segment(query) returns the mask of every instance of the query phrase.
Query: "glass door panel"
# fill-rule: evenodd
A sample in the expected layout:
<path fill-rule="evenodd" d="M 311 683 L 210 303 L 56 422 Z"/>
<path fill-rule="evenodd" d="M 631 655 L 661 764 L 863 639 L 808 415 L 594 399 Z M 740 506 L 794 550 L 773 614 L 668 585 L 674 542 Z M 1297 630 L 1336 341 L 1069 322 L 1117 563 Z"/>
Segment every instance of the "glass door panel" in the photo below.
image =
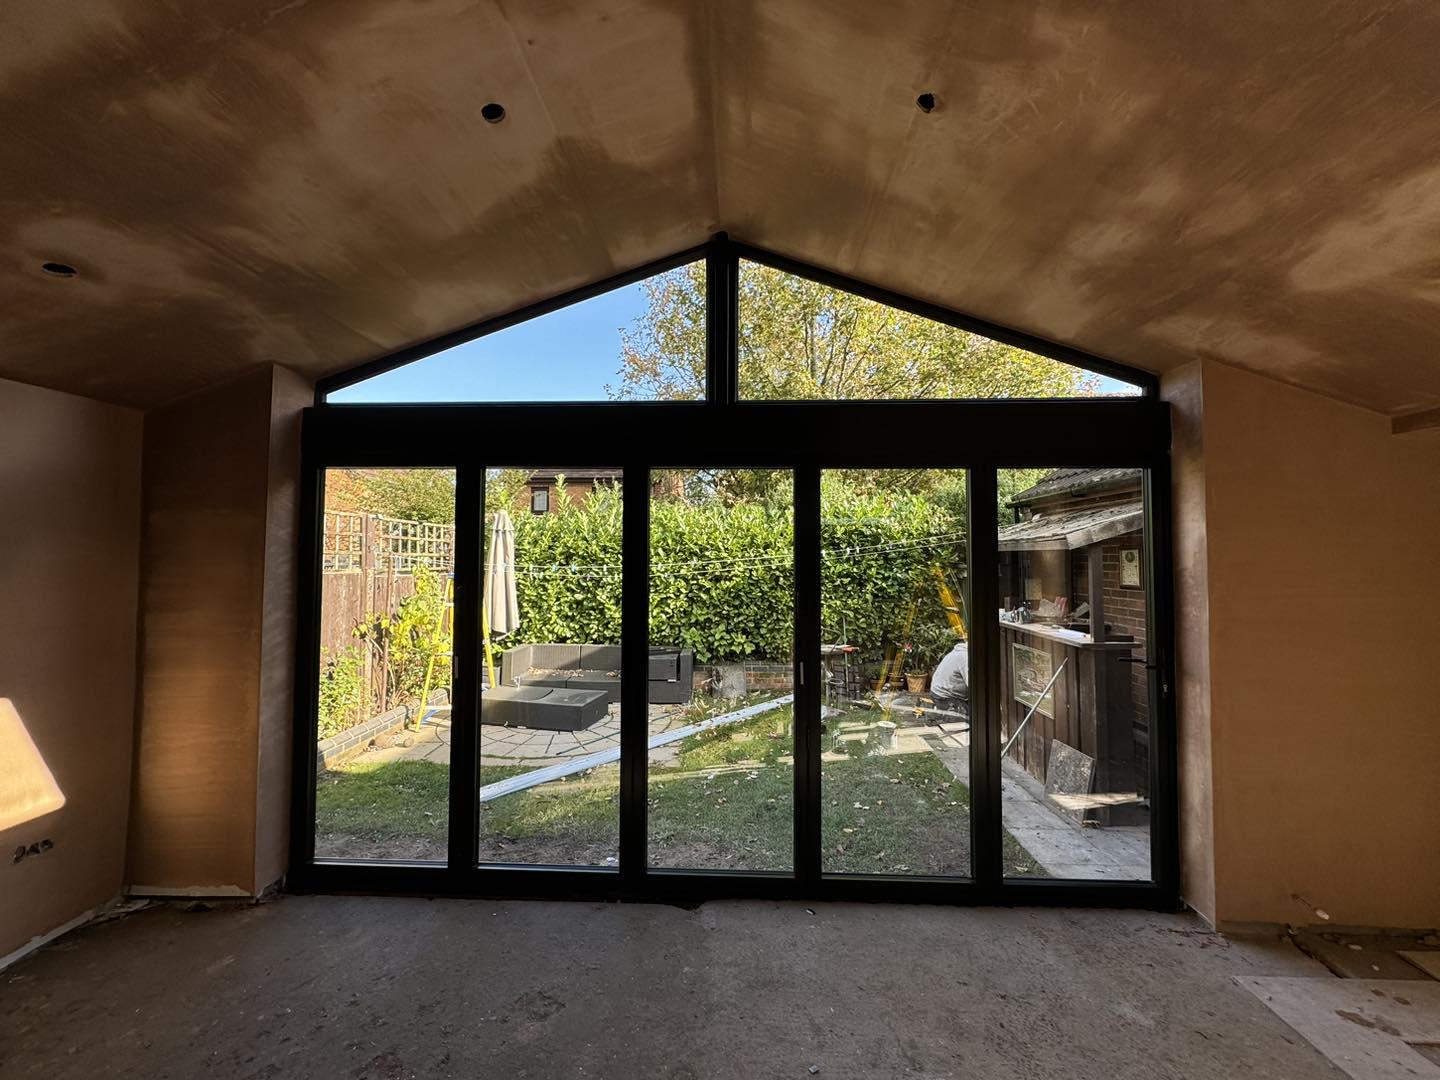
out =
<path fill-rule="evenodd" d="M 487 473 L 482 568 L 478 859 L 479 863 L 617 868 L 619 853 L 622 489 L 619 467 L 553 466 L 493 469 Z"/>
<path fill-rule="evenodd" d="M 316 858 L 445 862 L 448 842 L 449 749 L 455 516 L 455 471 L 442 469 L 331 469 L 325 472 L 320 585 L 319 662 L 315 845 Z"/>
<path fill-rule="evenodd" d="M 1150 881 L 1150 762 L 1153 707 L 1150 699 L 1148 589 L 1145 568 L 1145 514 L 1141 469 L 1060 468 L 1001 471 L 998 476 L 1002 818 L 1005 831 L 1023 846 L 1025 859 L 1007 849 L 1004 866 L 1006 876 L 1118 881 Z"/>
<path fill-rule="evenodd" d="M 650 669 L 647 814 L 649 866 L 658 868 L 788 872 L 793 868 L 794 774 L 794 477 L 789 470 L 737 469 L 674 469 L 653 471 L 650 513 Z"/>
<path fill-rule="evenodd" d="M 821 870 L 830 873 L 969 877 L 971 873 L 971 743 L 966 474 L 960 470 L 865 470 L 825 470 L 821 478 L 822 609 Z"/>

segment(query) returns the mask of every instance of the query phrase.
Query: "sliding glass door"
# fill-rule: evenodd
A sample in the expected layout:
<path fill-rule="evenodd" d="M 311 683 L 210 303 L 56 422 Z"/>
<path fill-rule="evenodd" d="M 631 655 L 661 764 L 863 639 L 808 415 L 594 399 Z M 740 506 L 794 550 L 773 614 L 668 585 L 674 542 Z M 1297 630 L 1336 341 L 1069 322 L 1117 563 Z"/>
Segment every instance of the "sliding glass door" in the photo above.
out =
<path fill-rule="evenodd" d="M 666 869 L 790 872 L 794 869 L 795 770 L 794 617 L 794 474 L 784 469 L 661 468 L 651 471 L 649 558 L 649 710 L 647 714 L 647 866 Z"/>
<path fill-rule="evenodd" d="M 963 469 L 833 469 L 822 472 L 820 513 L 823 706 L 820 776 L 821 869 L 827 873 L 970 878 L 972 871 L 970 784 L 973 712 L 971 695 L 967 475 Z"/>
<path fill-rule="evenodd" d="M 479 714 L 476 858 L 480 864 L 610 868 L 619 867 L 622 686 L 623 509 L 625 496 L 621 469 L 613 465 L 520 466 L 486 467 L 481 594 L 478 631 L 481 655 L 475 659 L 482 686 Z"/>

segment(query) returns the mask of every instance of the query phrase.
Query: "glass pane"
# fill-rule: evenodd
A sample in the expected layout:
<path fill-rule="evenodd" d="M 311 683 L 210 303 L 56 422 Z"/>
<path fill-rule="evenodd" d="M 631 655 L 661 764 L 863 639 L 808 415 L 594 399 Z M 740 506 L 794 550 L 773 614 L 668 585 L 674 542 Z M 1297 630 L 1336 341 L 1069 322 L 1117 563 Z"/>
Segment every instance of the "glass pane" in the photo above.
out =
<path fill-rule="evenodd" d="M 652 474 L 651 521 L 649 773 L 648 790 L 649 865 L 656 867 L 788 872 L 793 866 L 793 474 L 782 470 L 667 470 Z"/>
<path fill-rule="evenodd" d="M 821 866 L 825 873 L 967 876 L 971 875 L 971 745 L 966 478 L 962 470 L 835 470 L 821 474 L 822 655 L 825 671 L 821 751 Z"/>
<path fill-rule="evenodd" d="M 622 489 L 620 468 L 573 466 L 492 470 L 487 477 L 482 616 L 483 686 L 481 703 L 478 860 L 483 863 L 607 867 L 618 866 L 622 552 Z"/>
<path fill-rule="evenodd" d="M 329 403 L 440 402 L 514 402 L 703 399 L 705 384 L 705 263 L 700 260 L 443 350 L 326 395 Z"/>
<path fill-rule="evenodd" d="M 321 588 L 319 716 L 315 845 L 317 857 L 445 862 L 447 848 L 455 481 L 453 469 L 330 469 L 325 473 Z"/>
<path fill-rule="evenodd" d="M 739 390 L 742 398 L 768 400 L 830 399 L 835 400 L 1037 398 L 1140 394 L 1140 387 L 1100 375 L 767 266 L 742 260 L 739 269 Z"/>
<path fill-rule="evenodd" d="M 1146 662 L 1149 658 L 1141 469 L 1061 469 L 1001 470 L 999 516 L 1002 733 L 1002 810 L 1004 826 L 1034 858 L 1031 865 L 1006 860 L 1007 875 L 1110 880 L 1150 880 L 1151 874 L 1149 801 L 1151 708 Z"/>

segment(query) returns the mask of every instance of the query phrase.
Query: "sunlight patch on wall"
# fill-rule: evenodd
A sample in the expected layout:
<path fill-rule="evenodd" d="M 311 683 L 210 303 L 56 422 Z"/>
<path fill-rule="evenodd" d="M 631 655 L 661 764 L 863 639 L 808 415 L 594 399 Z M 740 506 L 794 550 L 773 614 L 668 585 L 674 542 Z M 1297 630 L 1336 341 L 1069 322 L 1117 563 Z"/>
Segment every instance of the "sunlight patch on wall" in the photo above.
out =
<path fill-rule="evenodd" d="M 44 760 L 10 699 L 0 698 L 0 772 L 0 832 L 26 823 L 63 807 L 66 800 Z"/>

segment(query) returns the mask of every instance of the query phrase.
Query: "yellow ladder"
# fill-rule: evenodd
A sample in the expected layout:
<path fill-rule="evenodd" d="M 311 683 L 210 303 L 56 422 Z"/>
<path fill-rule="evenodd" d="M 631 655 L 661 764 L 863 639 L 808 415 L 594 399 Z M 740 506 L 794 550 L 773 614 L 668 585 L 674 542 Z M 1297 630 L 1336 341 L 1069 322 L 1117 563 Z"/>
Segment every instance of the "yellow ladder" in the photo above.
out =
<path fill-rule="evenodd" d="M 965 624 L 963 607 L 950 588 L 945 572 L 938 562 L 931 566 L 931 574 L 936 578 L 941 604 L 952 629 L 957 636 L 963 639 L 969 639 Z"/>
<path fill-rule="evenodd" d="M 949 586 L 945 572 L 938 562 L 931 566 L 930 571 L 936 580 L 938 593 L 942 608 L 953 632 L 962 639 L 968 639 L 964 617 L 965 613 L 961 604 Z M 903 649 L 893 644 L 887 646 L 886 655 L 880 676 L 875 685 L 876 692 L 882 690 L 887 682 L 893 685 L 897 685 L 903 673 L 905 654 Z M 918 594 L 912 601 L 900 635 L 901 640 L 908 639 L 919 604 Z"/>
<path fill-rule="evenodd" d="M 438 650 L 432 653 L 428 661 L 419 706 L 416 713 L 414 729 L 418 731 L 422 728 L 429 705 L 429 694 L 434 678 L 436 663 L 442 658 L 448 661 L 453 659 L 454 609 L 454 577 L 447 577 L 443 601 L 436 619 L 435 634 L 437 643 L 446 642 L 451 647 L 443 651 Z"/>

